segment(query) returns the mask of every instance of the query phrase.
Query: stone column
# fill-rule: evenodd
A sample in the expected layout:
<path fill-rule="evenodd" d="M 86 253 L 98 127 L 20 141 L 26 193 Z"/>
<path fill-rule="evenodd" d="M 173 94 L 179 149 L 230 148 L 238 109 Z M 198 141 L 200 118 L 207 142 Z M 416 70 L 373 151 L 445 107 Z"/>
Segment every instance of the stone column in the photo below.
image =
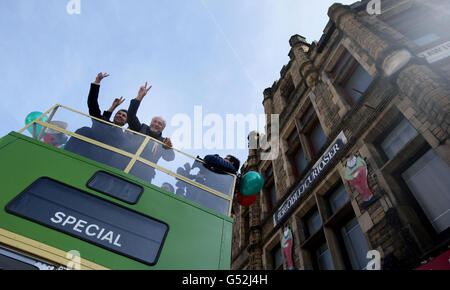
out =
<path fill-rule="evenodd" d="M 358 17 L 355 12 L 348 6 L 336 3 L 329 8 L 328 14 L 331 20 L 335 22 L 337 28 L 354 41 L 372 57 L 377 63 L 381 64 L 383 59 L 388 55 L 389 43 L 383 39 L 366 26 Z"/>
<path fill-rule="evenodd" d="M 401 93 L 399 104 L 399 108 L 408 119 L 424 137 L 427 141 L 448 164 L 450 164 L 450 144 L 449 140 L 450 128 L 450 101 L 450 88 L 445 84 L 445 80 L 434 73 L 428 66 L 412 63 L 404 67 L 394 79 Z M 408 105 L 403 108 L 403 103 Z"/>
<path fill-rule="evenodd" d="M 319 76 L 318 71 L 315 67 L 312 62 L 309 58 L 307 54 L 309 50 L 309 45 L 306 41 L 305 38 L 299 35 L 295 35 L 290 38 L 289 42 L 291 46 L 291 50 L 289 54 L 290 58 L 298 63 L 300 68 L 300 73 L 305 82 L 308 87 L 313 87 L 317 82 Z"/>
<path fill-rule="evenodd" d="M 260 214 L 261 212 L 260 197 L 258 196 L 256 201 L 251 205 L 249 207 L 249 244 L 247 248 L 249 255 L 249 270 L 263 270 L 262 256 L 261 241 L 261 225 Z M 249 155 L 247 163 L 247 171 L 257 171 L 259 162 L 258 153 L 258 149 L 249 149 Z M 250 142 L 250 138 L 259 138 L 259 134 L 253 130 L 248 137 Z"/>

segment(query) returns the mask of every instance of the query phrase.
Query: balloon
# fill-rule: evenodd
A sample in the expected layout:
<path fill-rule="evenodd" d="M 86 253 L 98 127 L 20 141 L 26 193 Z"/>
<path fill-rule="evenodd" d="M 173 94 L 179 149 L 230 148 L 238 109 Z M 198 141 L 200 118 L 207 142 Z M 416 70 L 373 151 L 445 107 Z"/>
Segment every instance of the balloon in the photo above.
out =
<path fill-rule="evenodd" d="M 264 180 L 260 173 L 254 171 L 250 171 L 243 176 L 240 185 L 240 190 L 241 194 L 245 196 L 249 196 L 258 194 L 261 190 L 264 184 Z"/>
<path fill-rule="evenodd" d="M 28 114 L 25 119 L 25 124 L 27 125 L 38 118 L 44 113 L 36 111 L 35 111 Z M 36 136 L 39 135 L 42 129 L 42 126 L 38 124 L 36 126 Z M 32 125 L 26 129 L 31 133 L 31 136 L 33 133 L 33 125 Z M 43 116 L 40 120 L 40 121 L 45 122 L 49 119 L 48 118 L 47 116 Z"/>
<path fill-rule="evenodd" d="M 257 195 L 245 196 L 243 195 L 239 192 L 236 193 L 237 201 L 238 203 L 243 206 L 248 206 L 252 204 L 256 201 Z"/>

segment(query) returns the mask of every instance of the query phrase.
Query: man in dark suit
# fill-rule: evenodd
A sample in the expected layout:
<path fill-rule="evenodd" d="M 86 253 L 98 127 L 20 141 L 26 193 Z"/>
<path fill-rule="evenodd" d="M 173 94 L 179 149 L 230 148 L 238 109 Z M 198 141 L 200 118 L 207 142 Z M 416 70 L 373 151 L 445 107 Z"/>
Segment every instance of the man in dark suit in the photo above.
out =
<path fill-rule="evenodd" d="M 98 99 L 100 87 L 100 83 L 102 79 L 107 77 L 110 75 L 104 72 L 104 74 L 100 72 L 97 76 L 95 80 L 91 85 L 88 97 L 88 106 L 90 115 L 106 121 L 111 122 L 110 119 L 113 111 L 121 104 L 126 100 L 123 97 L 117 98 L 114 100 L 110 108 L 102 114 L 101 113 L 98 102 Z M 127 123 L 127 110 L 122 109 L 118 111 L 114 117 L 113 122 L 115 124 L 122 127 Z"/>
<path fill-rule="evenodd" d="M 151 140 L 149 142 L 141 155 L 143 158 L 156 164 L 161 157 L 167 161 L 171 161 L 175 159 L 175 152 L 171 149 L 172 145 L 170 138 L 166 138 L 161 135 L 166 125 L 165 120 L 161 117 L 154 117 L 149 125 L 143 124 L 140 122 L 137 116 L 137 112 L 141 102 L 152 86 L 150 85 L 147 89 L 147 81 L 144 86 L 141 86 L 139 90 L 136 98 L 130 101 L 130 105 L 128 111 L 128 121 L 129 129 L 145 134 L 161 142 L 161 143 Z M 142 179 L 151 182 L 155 175 L 155 171 L 153 167 L 137 162 L 130 172 L 132 174 Z"/>
<path fill-rule="evenodd" d="M 72 152 L 119 169 L 123 170 L 128 163 L 129 158 L 72 137 L 65 146 L 65 149 Z M 102 122 L 92 119 L 92 127 L 83 127 L 74 132 L 78 134 L 114 147 L 128 151 L 130 137 L 120 128 L 106 124 Z M 98 101 L 101 80 L 110 74 L 100 72 L 93 83 L 91 84 L 87 102 L 90 115 L 121 127 L 127 123 L 127 110 L 120 110 L 116 113 L 112 123 L 110 120 L 112 113 L 119 105 L 123 103 L 125 99 L 121 98 L 116 98 L 109 109 L 101 114 Z"/>

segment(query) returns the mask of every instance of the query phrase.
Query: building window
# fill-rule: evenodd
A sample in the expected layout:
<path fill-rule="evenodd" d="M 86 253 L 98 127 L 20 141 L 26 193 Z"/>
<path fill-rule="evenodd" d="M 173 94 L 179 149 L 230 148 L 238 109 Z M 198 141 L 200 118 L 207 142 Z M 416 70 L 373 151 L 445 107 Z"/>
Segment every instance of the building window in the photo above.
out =
<path fill-rule="evenodd" d="M 450 225 L 450 196 L 449 192 L 450 184 L 450 169 L 446 162 L 441 159 L 433 149 L 430 149 L 401 174 L 403 179 L 428 218 L 435 230 L 439 233 L 447 229 Z"/>
<path fill-rule="evenodd" d="M 276 189 L 275 184 L 271 183 L 273 184 L 269 186 L 267 190 L 267 194 L 268 210 L 271 211 L 274 209 L 277 204 Z"/>
<path fill-rule="evenodd" d="M 299 126 L 301 126 L 301 133 L 304 141 L 303 148 L 308 151 L 303 152 L 312 159 L 318 155 L 320 151 L 327 141 L 327 138 L 323 130 L 316 113 L 313 105 L 309 103 L 309 105 L 302 115 L 299 120 Z"/>
<path fill-rule="evenodd" d="M 425 46 L 430 45 L 449 35 L 447 29 L 441 29 L 445 27 L 448 27 L 441 18 L 437 17 L 431 10 L 426 8 L 412 7 L 396 15 L 384 20 L 384 21 L 417 45 L 420 46 Z"/>
<path fill-rule="evenodd" d="M 349 104 L 353 105 L 353 104 L 357 103 L 373 81 L 372 77 L 356 60 L 346 49 L 341 56 L 338 62 L 332 70 L 331 74 L 335 79 L 337 84 L 342 91 L 346 98 Z"/>
<path fill-rule="evenodd" d="M 340 183 L 337 188 L 332 191 L 328 199 L 332 214 L 336 213 L 339 209 L 341 209 L 344 204 L 346 204 L 349 199 L 349 197 L 345 189 L 344 184 Z"/>
<path fill-rule="evenodd" d="M 292 163 L 294 171 L 295 178 L 298 179 L 307 166 L 307 161 L 305 157 L 305 155 L 301 147 L 299 145 L 297 149 L 292 155 Z"/>
<path fill-rule="evenodd" d="M 368 261 L 366 257 L 369 250 L 368 246 L 362 231 L 356 218 L 356 217 L 353 218 L 341 228 L 341 232 L 345 246 L 352 268 L 352 269 L 359 270 L 365 269 L 367 265 Z"/>
<path fill-rule="evenodd" d="M 305 220 L 306 226 L 308 231 L 307 236 L 311 236 L 319 230 L 322 226 L 322 222 L 321 218 L 317 209 L 315 209 Z"/>
<path fill-rule="evenodd" d="M 292 133 L 289 135 L 288 140 L 288 144 L 291 145 L 295 145 L 299 140 L 299 135 L 297 130 L 295 128 Z"/>
<path fill-rule="evenodd" d="M 277 204 L 276 191 L 275 182 L 274 184 L 273 165 L 269 165 L 267 169 L 264 172 L 265 183 L 264 190 L 265 196 L 265 200 L 267 207 L 268 212 L 271 212 Z"/>
<path fill-rule="evenodd" d="M 304 124 L 308 123 L 308 122 L 311 118 L 315 112 L 314 108 L 312 104 L 310 104 L 308 108 L 301 118 L 301 122 Z"/>
<path fill-rule="evenodd" d="M 450 169 L 446 162 L 442 160 L 435 150 L 429 147 L 418 132 L 407 120 L 403 118 L 392 128 L 386 128 L 385 133 L 378 138 L 379 150 L 391 161 L 385 165 L 385 170 L 393 175 L 395 179 L 404 190 L 398 194 L 406 193 L 406 199 L 412 198 L 410 206 L 417 211 L 418 216 L 424 221 L 423 225 L 426 229 L 430 229 L 430 234 L 437 233 L 441 233 L 450 227 L 450 196 L 448 188 L 450 188 Z"/>
<path fill-rule="evenodd" d="M 402 118 L 402 119 L 390 132 L 382 141 L 380 145 L 387 158 L 390 159 L 396 155 L 404 146 L 418 134 L 416 130 L 406 119 Z"/>
<path fill-rule="evenodd" d="M 330 251 L 326 242 L 320 246 L 316 251 L 316 254 L 318 266 L 320 270 L 334 270 L 334 268 L 332 260 Z"/>
<path fill-rule="evenodd" d="M 307 132 L 307 136 L 308 140 L 311 150 L 313 156 L 316 156 L 320 151 L 320 150 L 326 142 L 327 138 L 318 120 L 316 120 L 309 131 Z"/>
<path fill-rule="evenodd" d="M 278 245 L 274 247 L 271 251 L 272 263 L 273 270 L 278 270 L 282 269 L 283 265 L 283 260 L 281 247 L 278 243 Z"/>
<path fill-rule="evenodd" d="M 343 54 L 340 57 L 337 63 L 332 70 L 331 73 L 332 76 L 335 77 L 341 74 L 341 73 L 344 68 L 349 62 L 351 59 L 351 55 L 346 49 Z"/>
<path fill-rule="evenodd" d="M 374 80 L 360 64 L 356 62 L 351 71 L 347 77 L 340 85 L 346 95 L 348 99 L 350 104 L 357 103 L 361 97 L 365 92 L 372 82 Z"/>
<path fill-rule="evenodd" d="M 286 154 L 290 160 L 293 172 L 295 179 L 299 179 L 302 173 L 307 166 L 307 161 L 304 152 L 303 152 L 297 128 L 295 128 L 286 140 L 290 148 Z"/>

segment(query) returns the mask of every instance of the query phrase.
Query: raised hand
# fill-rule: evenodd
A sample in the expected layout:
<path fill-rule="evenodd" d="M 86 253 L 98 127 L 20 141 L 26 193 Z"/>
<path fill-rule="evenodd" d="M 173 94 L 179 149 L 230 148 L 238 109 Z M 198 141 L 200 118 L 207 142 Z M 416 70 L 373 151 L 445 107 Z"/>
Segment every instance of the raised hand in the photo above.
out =
<path fill-rule="evenodd" d="M 110 76 L 109 74 L 100 72 L 97 76 L 95 82 L 96 83 L 100 84 L 100 83 L 102 79 L 107 77 Z"/>
<path fill-rule="evenodd" d="M 151 84 L 147 89 L 147 83 L 146 81 L 145 86 L 141 86 L 140 88 L 137 96 L 136 99 L 137 100 L 141 101 L 148 92 L 152 87 Z"/>
<path fill-rule="evenodd" d="M 125 101 L 125 97 L 124 99 L 122 96 L 119 98 L 115 98 L 115 99 L 112 104 L 111 107 L 111 108 L 115 109 L 116 108 L 120 105 Z"/>

